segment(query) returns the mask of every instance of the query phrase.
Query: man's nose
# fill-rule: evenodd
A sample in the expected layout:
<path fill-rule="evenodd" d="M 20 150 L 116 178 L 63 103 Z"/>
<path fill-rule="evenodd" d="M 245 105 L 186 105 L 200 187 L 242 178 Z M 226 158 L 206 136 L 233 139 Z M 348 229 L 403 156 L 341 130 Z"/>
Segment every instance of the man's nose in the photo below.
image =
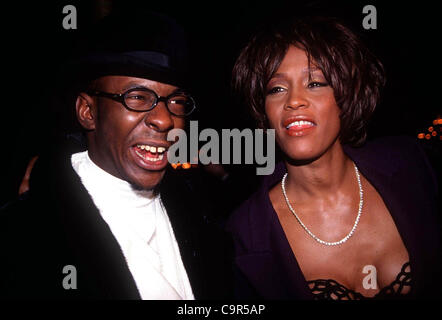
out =
<path fill-rule="evenodd" d="M 147 126 L 159 132 L 166 132 L 172 129 L 174 124 L 173 119 L 173 115 L 169 111 L 164 101 L 159 101 L 157 105 L 151 110 L 146 113 L 145 118 L 145 122 Z"/>

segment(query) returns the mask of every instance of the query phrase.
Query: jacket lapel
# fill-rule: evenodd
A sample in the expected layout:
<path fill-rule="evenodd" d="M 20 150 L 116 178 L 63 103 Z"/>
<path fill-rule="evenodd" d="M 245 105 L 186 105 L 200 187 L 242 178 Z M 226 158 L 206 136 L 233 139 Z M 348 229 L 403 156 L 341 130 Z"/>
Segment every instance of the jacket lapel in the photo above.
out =
<path fill-rule="evenodd" d="M 160 184 L 160 195 L 168 215 L 179 247 L 182 260 L 191 284 L 195 299 L 219 299 L 232 297 L 232 290 L 231 249 L 231 240 L 222 228 L 222 223 L 215 218 L 213 204 L 210 200 L 213 195 L 210 188 L 202 184 L 201 177 L 202 173 L 197 170 L 176 171 L 169 168 Z"/>
<path fill-rule="evenodd" d="M 31 186 L 31 190 L 37 190 L 45 195 L 50 205 L 55 206 L 55 210 L 58 214 L 59 223 L 65 235 L 66 250 L 70 253 L 65 263 L 76 266 L 78 274 L 78 289 L 76 294 L 84 298 L 113 299 L 141 299 L 120 247 L 108 226 L 99 213 L 91 198 L 73 169 L 70 160 L 70 154 L 64 154 L 60 157 L 49 157 L 46 162 L 40 161 L 49 167 L 41 170 L 34 170 L 36 175 L 42 175 L 35 180 L 40 180 L 40 185 Z M 46 176 L 51 172 L 55 172 L 50 177 Z"/>
<path fill-rule="evenodd" d="M 197 207 L 197 202 L 194 198 L 189 187 L 183 179 L 175 172 L 168 168 L 162 181 L 160 187 L 160 195 L 173 229 L 176 240 L 178 244 L 182 260 L 190 281 L 195 298 L 201 297 L 200 282 L 203 280 L 199 271 L 201 267 L 199 261 L 198 239 L 195 230 L 202 230 L 203 227 L 196 218 L 199 211 Z"/>
<path fill-rule="evenodd" d="M 252 249 L 249 254 L 236 257 L 235 261 L 237 265 L 242 272 L 254 286 L 259 295 L 266 299 L 279 299 L 282 297 L 289 299 L 310 299 L 311 295 L 309 291 L 302 273 L 290 248 L 290 246 L 271 203 L 268 193 L 269 189 L 281 180 L 283 175 L 286 171 L 283 163 L 279 163 L 276 167 L 273 175 L 263 180 L 263 187 L 257 195 L 258 201 L 251 202 L 250 212 L 253 217 L 249 222 L 251 230 Z"/>
<path fill-rule="evenodd" d="M 392 217 L 398 231 L 408 252 L 414 284 L 414 292 L 419 292 L 419 296 L 425 294 L 420 288 L 429 288 L 433 285 L 426 283 L 429 274 L 438 260 L 437 254 L 438 234 L 437 226 L 431 213 L 435 212 L 430 196 L 424 191 L 429 189 L 425 184 L 431 182 L 421 176 L 426 168 L 418 168 L 419 164 L 410 161 L 413 157 L 403 159 L 401 154 L 396 155 L 393 151 L 383 157 L 388 156 L 387 161 L 374 152 L 367 152 L 359 149 L 345 148 L 346 152 L 357 165 L 361 172 L 375 188 L 382 198 Z"/>
<path fill-rule="evenodd" d="M 362 174 L 373 186 L 377 191 L 383 200 L 392 217 L 398 231 L 403 241 L 405 246 L 409 252 L 410 260 L 414 260 L 416 249 L 414 245 L 416 243 L 413 237 L 413 233 L 410 227 L 414 226 L 410 223 L 410 219 L 414 216 L 407 213 L 414 209 L 409 207 L 414 205 L 413 200 L 413 194 L 408 198 L 405 194 L 409 188 L 404 188 L 403 182 L 400 181 L 401 173 L 400 167 L 396 166 L 387 167 L 386 164 L 393 163 L 400 163 L 400 161 L 391 161 L 393 159 L 388 159 L 389 161 L 384 161 L 381 166 L 378 159 L 379 155 L 371 152 L 365 152 L 360 149 L 346 147 L 345 150 L 347 154 L 356 164 Z"/>

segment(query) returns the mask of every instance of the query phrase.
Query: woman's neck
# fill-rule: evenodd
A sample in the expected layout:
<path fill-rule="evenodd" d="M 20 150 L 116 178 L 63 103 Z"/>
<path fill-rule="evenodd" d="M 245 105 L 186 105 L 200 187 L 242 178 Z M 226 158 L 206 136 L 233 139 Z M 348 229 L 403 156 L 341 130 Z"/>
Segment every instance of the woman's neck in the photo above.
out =
<path fill-rule="evenodd" d="M 302 198 L 321 197 L 341 189 L 349 179 L 346 178 L 354 175 L 354 172 L 351 159 L 345 154 L 339 141 L 336 141 L 332 147 L 317 159 L 307 164 L 298 165 L 286 161 L 288 175 L 286 182 L 286 187 L 289 193 L 295 194 L 298 199 Z"/>

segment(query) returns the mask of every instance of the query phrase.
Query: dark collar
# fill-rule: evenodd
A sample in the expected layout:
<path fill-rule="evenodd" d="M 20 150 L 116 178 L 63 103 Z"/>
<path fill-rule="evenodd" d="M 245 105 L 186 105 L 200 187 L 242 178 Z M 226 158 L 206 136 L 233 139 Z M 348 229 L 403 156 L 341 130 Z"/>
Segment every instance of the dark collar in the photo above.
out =
<path fill-rule="evenodd" d="M 62 152 L 42 155 L 35 165 L 32 173 L 30 189 L 36 199 L 46 199 L 49 209 L 53 212 L 55 223 L 59 225 L 65 238 L 66 246 L 72 260 L 69 264 L 75 265 L 83 280 L 82 286 L 78 289 L 82 296 L 89 298 L 108 299 L 141 299 L 120 247 L 107 224 L 102 218 L 92 199 L 83 185 L 79 177 L 73 169 L 71 163 L 71 153 L 64 150 Z"/>

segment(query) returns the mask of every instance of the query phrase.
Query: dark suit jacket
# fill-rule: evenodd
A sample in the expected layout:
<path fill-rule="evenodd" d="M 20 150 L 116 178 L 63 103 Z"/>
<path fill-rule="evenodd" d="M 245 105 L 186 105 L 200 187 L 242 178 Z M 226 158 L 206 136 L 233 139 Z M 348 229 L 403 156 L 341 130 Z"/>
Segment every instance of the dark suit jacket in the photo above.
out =
<path fill-rule="evenodd" d="M 361 148 L 344 147 L 345 152 L 356 164 L 362 173 L 379 192 L 391 214 L 409 253 L 414 285 L 414 293 L 416 297 L 433 297 L 440 292 L 441 270 L 439 266 L 441 258 L 439 212 L 436 199 L 438 193 L 436 180 L 423 151 L 412 138 L 385 138 L 367 144 Z M 280 162 L 271 176 L 266 177 L 260 189 L 236 210 L 229 220 L 227 226 L 233 237 L 235 250 L 234 258 L 236 285 L 236 295 L 240 298 L 291 299 L 312 299 L 307 283 L 293 254 L 268 196 L 269 189 L 280 182 L 286 170 L 284 165 Z"/>
<path fill-rule="evenodd" d="M 80 151 L 70 147 L 62 152 L 58 151 L 40 157 L 33 169 L 30 184 L 30 190 L 26 197 L 12 202 L 0 212 L 0 250 L 1 254 L 0 275 L 0 296 L 8 298 L 51 299 L 141 299 L 120 247 L 106 223 L 101 217 L 91 198 L 73 169 L 70 160 L 70 153 Z M 190 173 L 184 172 L 178 173 L 172 170 L 167 172 L 160 186 L 160 193 L 171 222 L 180 249 L 181 255 L 196 299 L 216 299 L 230 296 L 228 242 L 217 220 L 213 219 L 209 201 L 196 187 Z M 78 290 L 65 290 L 62 285 L 62 281 L 65 276 L 62 272 L 64 265 L 72 265 L 76 267 L 78 279 Z"/>

